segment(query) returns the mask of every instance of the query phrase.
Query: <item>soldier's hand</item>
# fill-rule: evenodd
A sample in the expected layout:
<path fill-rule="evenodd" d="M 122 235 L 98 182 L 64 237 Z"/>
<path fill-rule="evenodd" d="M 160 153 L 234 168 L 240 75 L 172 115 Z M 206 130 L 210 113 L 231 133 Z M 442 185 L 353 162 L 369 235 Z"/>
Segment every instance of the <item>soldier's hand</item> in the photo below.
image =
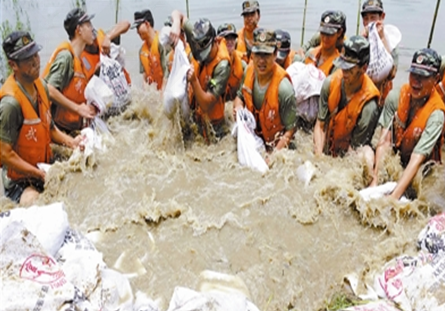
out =
<path fill-rule="evenodd" d="M 97 113 L 96 108 L 92 105 L 88 105 L 84 103 L 81 103 L 83 104 L 79 105 L 77 112 L 81 117 L 89 119 L 93 119 L 96 115 Z"/>

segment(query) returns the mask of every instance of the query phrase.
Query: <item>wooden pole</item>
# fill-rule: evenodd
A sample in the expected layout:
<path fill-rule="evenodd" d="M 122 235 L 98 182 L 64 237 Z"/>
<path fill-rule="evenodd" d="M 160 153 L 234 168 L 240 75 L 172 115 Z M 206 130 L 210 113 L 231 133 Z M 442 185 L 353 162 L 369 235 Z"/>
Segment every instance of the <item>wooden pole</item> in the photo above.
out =
<path fill-rule="evenodd" d="M 358 9 L 357 20 L 356 35 L 360 34 L 359 33 L 360 25 L 361 9 L 361 0 L 359 0 L 358 3 Z"/>
<path fill-rule="evenodd" d="M 119 0 L 118 0 L 116 0 L 116 5 L 115 20 L 116 25 L 118 21 L 119 6 L 120 2 Z"/>
<path fill-rule="evenodd" d="M 437 0 L 436 8 L 435 11 L 433 20 L 432 25 L 428 42 L 427 46 L 429 49 L 432 41 L 435 25 L 438 12 L 440 4 L 440 0 Z"/>
<path fill-rule="evenodd" d="M 302 30 L 301 41 L 300 46 L 303 46 L 304 42 L 305 25 L 306 15 L 307 8 L 307 4 L 308 0 L 305 0 L 304 12 L 303 15 Z"/>
<path fill-rule="evenodd" d="M 189 18 L 189 0 L 186 0 L 186 8 L 187 18 Z"/>

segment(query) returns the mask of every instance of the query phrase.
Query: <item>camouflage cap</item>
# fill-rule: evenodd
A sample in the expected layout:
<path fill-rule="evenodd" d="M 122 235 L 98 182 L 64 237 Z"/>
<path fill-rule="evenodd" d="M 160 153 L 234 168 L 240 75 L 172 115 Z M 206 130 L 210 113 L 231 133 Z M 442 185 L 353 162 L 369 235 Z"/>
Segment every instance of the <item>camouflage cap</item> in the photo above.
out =
<path fill-rule="evenodd" d="M 339 68 L 346 70 L 350 69 L 357 65 L 362 66 L 369 63 L 370 55 L 370 45 L 367 39 L 362 36 L 358 35 L 359 36 L 353 36 L 346 40 L 345 40 L 342 51 L 339 57 L 334 61 L 334 65 Z"/>
<path fill-rule="evenodd" d="M 425 48 L 419 50 L 415 52 L 413 56 L 411 65 L 408 71 L 412 73 L 426 77 L 434 76 L 439 73 L 442 60 L 441 56 L 434 50 L 429 48 Z"/>
<path fill-rule="evenodd" d="M 290 51 L 291 47 L 291 38 L 290 34 L 286 31 L 285 30 L 277 29 L 275 32 L 277 41 L 277 45 L 278 51 L 277 58 L 281 59 L 285 59 L 288 55 Z"/>
<path fill-rule="evenodd" d="M 217 34 L 218 36 L 222 37 L 233 36 L 238 37 L 238 36 L 235 25 L 231 23 L 224 23 L 218 27 Z"/>
<path fill-rule="evenodd" d="M 265 53 L 270 54 L 274 53 L 275 49 L 276 49 L 277 45 L 276 35 L 274 31 L 261 28 L 258 28 L 254 30 L 253 35 L 253 42 L 252 53 Z"/>
<path fill-rule="evenodd" d="M 319 31 L 324 34 L 332 35 L 336 33 L 341 29 L 342 29 L 344 22 L 345 24 L 345 20 L 344 17 L 346 16 L 339 11 L 326 11 L 322 14 L 321 19 Z"/>
<path fill-rule="evenodd" d="M 207 59 L 210 53 L 211 48 L 213 42 L 216 35 L 216 31 L 209 20 L 205 18 L 202 18 L 195 22 L 191 35 L 191 36 L 188 40 L 193 55 L 196 60 L 201 62 Z"/>
<path fill-rule="evenodd" d="M 147 10 L 140 11 L 136 11 L 134 14 L 134 22 L 131 27 L 131 29 L 136 28 L 140 25 L 146 21 L 149 22 L 152 27 L 154 27 L 154 21 L 152 13 L 149 9 L 145 9 Z"/>
<path fill-rule="evenodd" d="M 7 58 L 13 60 L 23 60 L 34 55 L 42 49 L 42 46 L 38 45 L 31 37 L 29 33 L 24 31 L 14 31 L 7 36 L 3 42 L 2 46 Z"/>
<path fill-rule="evenodd" d="M 64 28 L 69 35 L 73 35 L 75 30 L 77 26 L 89 21 L 93 18 L 94 18 L 95 14 L 88 15 L 85 11 L 79 8 L 75 8 L 71 10 L 70 10 L 67 15 L 64 21 Z"/>
<path fill-rule="evenodd" d="M 248 13 L 252 13 L 260 10 L 259 2 L 257 1 L 244 1 L 242 4 L 242 11 L 241 16 Z"/>
<path fill-rule="evenodd" d="M 383 4 L 381 0 L 367 0 L 363 3 L 361 13 L 362 17 L 364 13 L 370 13 L 368 12 L 377 13 L 384 13 Z"/>

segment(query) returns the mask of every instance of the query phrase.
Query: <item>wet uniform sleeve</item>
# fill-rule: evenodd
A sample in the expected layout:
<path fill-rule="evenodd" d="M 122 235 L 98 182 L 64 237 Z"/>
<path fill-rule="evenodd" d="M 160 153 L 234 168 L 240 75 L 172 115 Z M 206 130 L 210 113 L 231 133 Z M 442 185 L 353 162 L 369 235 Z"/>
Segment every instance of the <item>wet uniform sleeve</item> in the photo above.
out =
<path fill-rule="evenodd" d="M 160 57 L 161 64 L 162 68 L 163 74 L 164 79 L 168 78 L 169 73 L 168 68 L 167 58 L 166 56 L 165 49 L 163 45 L 159 43 L 158 45 L 158 49 Z"/>
<path fill-rule="evenodd" d="M 211 80 L 208 83 L 208 90 L 217 98 L 218 98 L 223 95 L 226 89 L 227 83 L 230 76 L 230 65 L 228 61 L 226 60 L 222 60 L 216 66 L 213 71 Z"/>
<path fill-rule="evenodd" d="M 378 100 L 372 99 L 365 104 L 359 117 L 358 118 L 357 123 L 352 132 L 351 137 L 351 147 L 354 148 L 365 145 L 371 145 L 371 141 L 379 118 L 379 113 L 377 101 Z"/>
<path fill-rule="evenodd" d="M 445 119 L 443 111 L 437 110 L 432 113 L 428 119 L 425 129 L 422 133 L 420 138 L 418 142 L 414 148 L 413 153 L 423 155 L 427 157 L 430 155 L 442 133 L 443 128 Z"/>
<path fill-rule="evenodd" d="M 328 104 L 328 100 L 330 92 L 330 85 L 331 77 L 327 77 L 323 83 L 322 88 L 320 92 L 319 107 L 319 109 L 317 117 L 321 122 L 326 122 L 328 118 L 329 114 Z"/>
<path fill-rule="evenodd" d="M 295 128 L 297 119 L 296 112 L 296 101 L 295 92 L 292 84 L 289 80 L 285 78 L 280 82 L 279 87 L 279 110 L 281 121 L 284 126 L 286 131 Z"/>
<path fill-rule="evenodd" d="M 443 77 L 445 73 L 445 55 L 442 55 L 442 60 L 440 68 L 440 74 L 442 78 L 443 78 Z"/>
<path fill-rule="evenodd" d="M 62 92 L 72 79 L 74 75 L 74 69 L 73 58 L 71 54 L 68 50 L 63 50 L 58 53 L 54 61 L 51 66 L 48 74 L 45 78 L 46 82 L 56 88 L 61 92 Z"/>
<path fill-rule="evenodd" d="M 244 68 L 244 72 L 240 82 L 240 86 L 238 91 L 237 92 L 237 97 L 239 97 L 244 103 L 244 98 L 242 93 L 242 89 L 244 84 L 245 77 L 247 70 L 248 65 L 246 63 L 246 67 Z"/>
<path fill-rule="evenodd" d="M 43 85 L 46 93 L 47 97 L 50 98 L 49 93 L 48 87 L 46 81 L 43 79 L 41 79 Z M 54 122 L 52 118 L 52 117 L 51 115 L 51 119 L 50 128 L 53 129 L 54 127 Z"/>
<path fill-rule="evenodd" d="M 193 28 L 194 28 L 193 24 L 191 20 L 187 20 L 183 25 L 183 27 L 182 27 L 187 38 L 191 38 L 193 35 Z M 189 40 L 187 39 L 187 43 Z"/>
<path fill-rule="evenodd" d="M 142 47 L 139 50 L 138 54 L 139 66 L 139 70 L 140 74 L 143 74 L 144 72 L 145 71 L 141 61 L 141 58 L 140 58 Z"/>
<path fill-rule="evenodd" d="M 392 50 L 391 55 L 392 57 L 394 62 L 393 66 L 397 69 L 398 68 L 399 60 L 399 56 L 398 47 L 396 47 Z"/>
<path fill-rule="evenodd" d="M 18 138 L 19 132 L 24 119 L 21 109 L 20 105 L 14 97 L 6 96 L 1 99 L 0 104 L 0 141 L 13 145 L 15 144 Z"/>
<path fill-rule="evenodd" d="M 383 128 L 388 128 L 392 123 L 394 115 L 398 108 L 400 89 L 398 88 L 399 89 L 394 89 L 390 91 L 386 99 L 385 98 L 385 103 L 381 114 L 378 123 L 378 125 L 382 127 Z"/>

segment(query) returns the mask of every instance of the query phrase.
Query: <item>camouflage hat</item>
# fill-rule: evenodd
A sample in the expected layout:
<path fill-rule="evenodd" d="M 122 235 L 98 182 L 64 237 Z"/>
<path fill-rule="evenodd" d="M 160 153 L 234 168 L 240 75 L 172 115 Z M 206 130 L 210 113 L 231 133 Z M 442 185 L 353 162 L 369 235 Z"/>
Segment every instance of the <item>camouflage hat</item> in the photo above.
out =
<path fill-rule="evenodd" d="M 141 11 L 134 12 L 134 22 L 131 27 L 131 29 L 136 28 L 140 25 L 146 21 L 149 22 L 152 27 L 154 27 L 154 20 L 151 11 L 148 9 Z"/>
<path fill-rule="evenodd" d="M 319 31 L 324 34 L 332 35 L 338 32 L 342 28 L 345 21 L 344 18 L 344 14 L 338 11 L 326 11 L 322 14 L 321 19 Z"/>
<path fill-rule="evenodd" d="M 429 48 L 425 48 L 419 50 L 415 52 L 413 56 L 411 65 L 408 71 L 415 74 L 426 77 L 437 75 L 439 73 L 442 59 L 440 55 L 434 50 Z"/>
<path fill-rule="evenodd" d="M 207 59 L 210 53 L 214 39 L 216 35 L 216 31 L 209 20 L 205 18 L 202 18 L 195 22 L 190 38 L 187 38 L 194 58 L 199 62 L 203 61 Z"/>
<path fill-rule="evenodd" d="M 248 13 L 252 13 L 260 10 L 259 2 L 257 1 L 244 1 L 242 4 L 242 11 L 241 16 Z"/>
<path fill-rule="evenodd" d="M 276 49 L 277 45 L 276 35 L 274 31 L 268 30 L 262 28 L 258 28 L 254 30 L 253 35 L 253 42 L 252 53 L 265 53 L 270 54 L 274 53 L 275 49 Z"/>
<path fill-rule="evenodd" d="M 377 13 L 384 13 L 383 4 L 381 0 L 367 0 L 363 3 L 361 13 L 362 17 L 364 13 L 370 13 L 368 12 Z"/>
<path fill-rule="evenodd" d="M 238 37 L 238 36 L 235 25 L 230 23 L 224 23 L 218 27 L 217 34 L 217 35 L 221 37 L 234 36 Z"/>
<path fill-rule="evenodd" d="M 291 47 L 291 37 L 290 35 L 287 31 L 279 29 L 275 31 L 277 42 L 277 46 L 278 50 L 277 57 L 279 59 L 285 59 L 288 55 L 290 51 Z"/>
<path fill-rule="evenodd" d="M 29 33 L 24 31 L 14 31 L 5 38 L 2 45 L 7 58 L 13 60 L 23 60 L 34 55 L 42 49 L 42 46 L 38 45 L 31 37 Z"/>
<path fill-rule="evenodd" d="M 367 39 L 362 36 L 358 35 L 359 36 L 353 36 L 346 40 L 344 43 L 342 51 L 339 57 L 334 61 L 334 65 L 339 68 L 346 70 L 350 69 L 357 65 L 362 66 L 369 63 L 370 55 L 370 45 Z"/>
<path fill-rule="evenodd" d="M 88 15 L 85 11 L 79 8 L 75 8 L 71 10 L 70 10 L 67 15 L 64 21 L 64 28 L 68 34 L 69 35 L 74 35 L 74 32 L 77 26 L 89 21 L 93 18 L 94 18 L 95 14 Z"/>

